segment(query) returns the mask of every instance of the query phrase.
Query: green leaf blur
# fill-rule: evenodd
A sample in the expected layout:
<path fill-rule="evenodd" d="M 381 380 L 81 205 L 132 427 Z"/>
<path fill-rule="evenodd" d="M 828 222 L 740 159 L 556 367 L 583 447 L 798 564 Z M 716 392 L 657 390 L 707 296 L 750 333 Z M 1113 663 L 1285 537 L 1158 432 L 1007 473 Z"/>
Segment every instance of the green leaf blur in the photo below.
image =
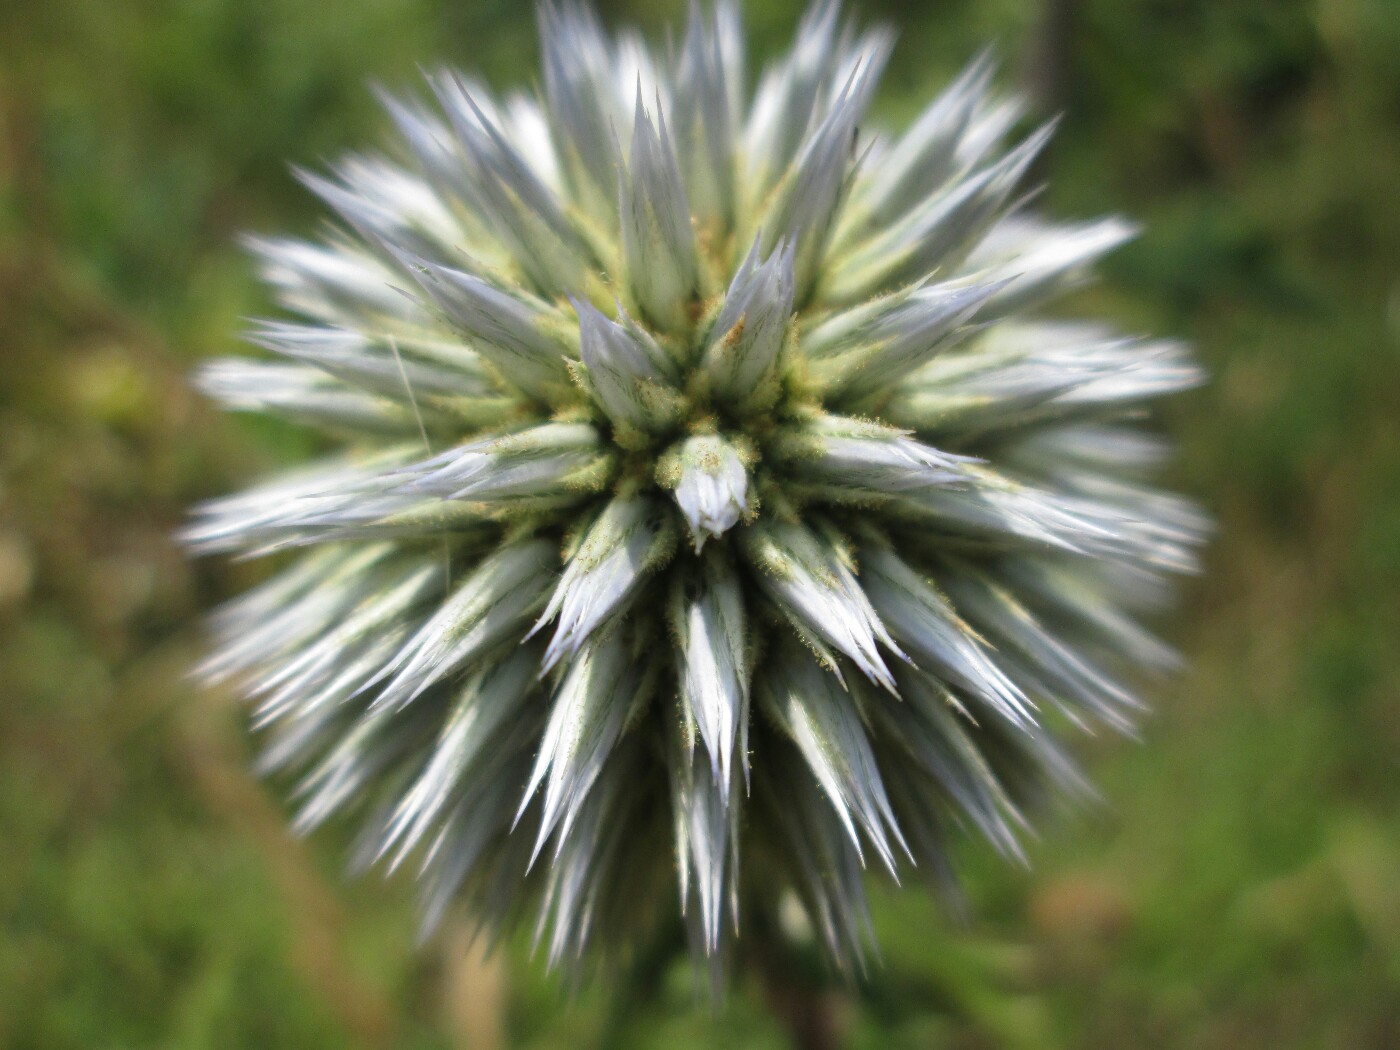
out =
<path fill-rule="evenodd" d="M 1190 338 L 1213 381 L 1170 406 L 1163 424 L 1181 446 L 1172 481 L 1218 516 L 1218 535 L 1167 634 L 1186 651 L 1188 670 L 1158 687 L 1142 743 L 1087 741 L 1101 809 L 1046 816 L 1029 873 L 1012 870 L 971 840 L 958 858 L 972 896 L 963 927 L 917 893 L 874 895 L 883 962 L 865 986 L 824 991 L 839 1045 L 852 1047 L 1381 1048 L 1400 1045 L 1400 241 L 1400 11 L 1391 0 L 940 0 L 868 0 L 858 12 L 897 25 L 901 39 L 876 110 L 897 123 L 989 40 L 1032 95 L 1067 118 L 1044 164 L 1050 214 L 1071 219 L 1122 210 L 1147 228 L 1082 296 L 1124 328 Z M 184 677 L 201 644 L 197 613 L 264 574 L 266 567 L 186 562 L 170 538 L 188 506 L 307 450 L 305 434 L 219 415 L 184 385 L 195 361 L 231 350 L 244 319 L 270 307 L 236 238 L 245 230 L 311 232 L 322 212 L 288 172 L 377 139 L 385 124 L 367 83 L 414 87 L 419 65 L 446 59 L 507 85 L 538 65 L 531 8 L 502 0 L 279 0 L 14 0 L 0 9 L 0 922 L 0 1045 L 19 1048 L 440 1047 L 780 1047 L 785 1030 L 759 989 L 741 981 L 717 1016 L 695 1002 L 685 966 L 638 959 L 635 969 L 572 992 L 531 962 L 526 939 L 487 963 L 452 930 L 417 949 L 409 878 L 347 880 L 333 834 L 294 842 L 271 795 L 249 776 L 241 714 L 225 696 L 197 694 Z M 745 14 L 760 56 L 784 42 L 803 4 L 750 0 Z M 605 3 L 604 17 L 656 30 L 684 14 L 680 0 Z"/>

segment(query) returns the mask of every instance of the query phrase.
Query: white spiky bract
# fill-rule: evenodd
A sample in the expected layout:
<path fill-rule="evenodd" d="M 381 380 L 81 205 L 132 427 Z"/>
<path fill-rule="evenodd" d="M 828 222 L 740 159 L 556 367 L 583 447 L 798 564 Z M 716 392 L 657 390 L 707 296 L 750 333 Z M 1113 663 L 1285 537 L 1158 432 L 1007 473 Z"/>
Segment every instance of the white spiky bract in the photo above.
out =
<path fill-rule="evenodd" d="M 325 427 L 344 447 L 320 463 L 202 508 L 186 535 L 196 550 L 261 553 L 301 547 L 300 559 L 221 612 L 209 677 L 238 681 L 270 738 L 263 767 L 295 775 L 302 828 L 348 813 L 365 823 L 364 855 L 421 863 L 430 925 L 456 900 L 493 929 L 533 905 L 552 959 L 577 960 L 589 944 L 615 945 L 636 932 L 650 895 L 676 872 L 695 951 L 715 964 L 748 909 L 794 893 L 834 961 L 859 962 L 868 938 L 861 874 L 865 859 L 942 878 L 951 827 L 972 827 L 1013 856 L 1028 805 L 1082 785 L 1051 734 L 1055 724 L 1128 726 L 1137 703 L 1115 675 L 1172 659 L 1134 618 L 1160 601 L 1164 575 L 1189 570 L 1205 525 L 1192 507 L 1148 486 L 1161 449 L 1131 428 L 1146 403 L 1200 379 L 1182 347 L 1028 313 L 1082 280 L 1095 260 L 1132 233 L 1120 220 L 1060 226 L 1025 214 L 1025 175 L 1048 132 L 1006 144 L 1021 107 L 992 95 L 990 62 L 980 58 L 901 136 L 871 132 L 867 109 L 890 44 L 886 33 L 856 34 L 824 0 L 803 19 L 793 51 L 746 89 L 741 27 L 730 5 L 693 13 L 679 48 L 664 61 L 632 34 L 610 39 L 586 9 L 543 9 L 543 97 L 493 95 L 450 71 L 428 77 L 435 104 L 385 99 L 401 138 L 394 156 L 358 155 L 309 183 L 345 224 L 322 242 L 255 241 L 267 277 L 296 321 L 265 321 L 252 337 L 276 359 L 213 362 L 204 387 L 228 405 Z"/>

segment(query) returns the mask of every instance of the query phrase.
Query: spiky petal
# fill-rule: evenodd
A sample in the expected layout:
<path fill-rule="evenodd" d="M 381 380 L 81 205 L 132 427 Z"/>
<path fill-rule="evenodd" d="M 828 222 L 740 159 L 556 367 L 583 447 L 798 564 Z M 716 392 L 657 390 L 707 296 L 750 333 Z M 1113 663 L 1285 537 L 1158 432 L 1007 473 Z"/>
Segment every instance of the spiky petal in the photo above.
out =
<path fill-rule="evenodd" d="M 701 370 L 715 399 L 738 413 L 769 405 L 778 397 L 777 383 L 779 363 L 785 345 L 794 298 L 794 247 L 792 242 L 779 242 L 761 263 L 757 242 L 739 267 L 724 298 L 723 305 L 711 328 L 710 336 L 701 361 Z"/>
<path fill-rule="evenodd" d="M 662 114 L 653 122 L 639 93 L 636 103 L 628 177 L 620 177 L 621 232 L 626 270 L 631 276 L 632 290 L 645 317 L 665 330 L 684 327 L 689 309 L 699 292 L 699 265 L 688 202 L 673 145 Z"/>
<path fill-rule="evenodd" d="M 834 654 L 839 652 L 849 658 L 870 680 L 893 692 L 895 685 L 880 648 L 902 659 L 904 655 L 889 635 L 856 579 L 849 554 L 828 537 L 791 522 L 761 523 L 743 531 L 740 547 L 747 561 L 759 574 L 761 588 L 799 633 L 820 655 L 838 680 L 843 680 Z"/>
<path fill-rule="evenodd" d="M 567 655 L 572 655 L 604 623 L 622 613 L 641 585 L 672 555 L 677 535 L 672 520 L 656 500 L 640 497 L 613 499 L 588 530 L 577 550 L 573 553 L 535 630 L 558 619 L 557 628 L 543 659 L 546 671 Z"/>
<path fill-rule="evenodd" d="M 688 720 L 695 724 L 709 754 L 713 781 L 726 801 L 736 761 L 748 782 L 748 718 L 752 666 L 751 645 L 744 602 L 743 581 L 726 555 L 712 552 L 701 559 L 700 567 L 686 576 L 678 576 L 672 587 L 670 614 L 677 643 L 681 694 Z"/>

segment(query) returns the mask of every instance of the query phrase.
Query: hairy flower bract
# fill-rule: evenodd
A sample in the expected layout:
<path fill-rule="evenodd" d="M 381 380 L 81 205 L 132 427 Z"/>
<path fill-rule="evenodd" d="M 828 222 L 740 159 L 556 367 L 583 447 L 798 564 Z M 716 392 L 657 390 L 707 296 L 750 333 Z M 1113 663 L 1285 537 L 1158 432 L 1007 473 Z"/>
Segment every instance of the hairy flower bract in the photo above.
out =
<path fill-rule="evenodd" d="M 389 152 L 356 154 L 306 182 L 340 220 L 323 239 L 252 242 L 285 313 L 251 334 L 269 356 L 211 362 L 203 387 L 230 407 L 281 416 L 325 430 L 335 450 L 308 466 L 200 508 L 186 538 L 196 551 L 283 555 L 276 575 L 220 611 L 207 678 L 237 682 L 267 739 L 261 765 L 291 780 L 302 829 L 345 815 L 363 826 L 361 857 L 420 866 L 428 926 L 455 904 L 492 929 L 533 911 L 552 961 L 625 944 L 663 918 L 673 885 L 698 958 L 720 959 L 745 913 L 796 900 L 815 938 L 842 967 L 860 961 L 869 941 L 864 866 L 947 880 L 950 833 L 971 827 L 1010 855 L 1034 805 L 1083 786 L 1056 738 L 1066 725 L 1128 727 L 1138 705 L 1121 676 L 1173 660 L 1136 618 L 1160 602 L 1164 576 L 1189 570 L 1205 524 L 1192 506 L 1149 485 L 1163 449 L 1134 426 L 1145 404 L 1200 379 L 1184 348 L 1041 312 L 1133 231 L 1120 219 L 1056 224 L 1029 211 L 1027 176 L 1049 128 L 1020 133 L 1022 106 L 993 92 L 991 61 L 979 58 L 901 135 L 876 130 L 868 112 L 891 42 L 885 31 L 858 32 L 825 0 L 803 18 L 793 50 L 747 86 L 740 20 L 728 4 L 693 10 L 681 41 L 663 56 L 629 33 L 613 37 L 582 7 L 543 7 L 541 93 L 500 96 L 450 70 L 428 75 L 431 99 L 384 98 L 399 137 Z"/>

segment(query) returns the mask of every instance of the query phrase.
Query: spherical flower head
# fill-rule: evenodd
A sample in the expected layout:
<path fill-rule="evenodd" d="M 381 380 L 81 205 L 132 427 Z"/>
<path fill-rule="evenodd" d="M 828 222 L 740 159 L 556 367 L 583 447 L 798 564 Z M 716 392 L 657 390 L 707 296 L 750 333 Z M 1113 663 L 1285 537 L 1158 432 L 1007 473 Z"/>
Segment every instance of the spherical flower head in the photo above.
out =
<path fill-rule="evenodd" d="M 693 10 L 679 48 L 663 58 L 630 33 L 614 38 L 582 7 L 542 8 L 543 93 L 502 98 L 450 71 L 427 77 L 435 101 L 384 99 L 400 136 L 391 154 L 354 154 L 327 176 L 302 176 L 343 221 L 326 239 L 253 242 L 289 319 L 265 321 L 252 336 L 272 357 L 213 362 L 204 388 L 233 407 L 283 416 L 329 431 L 339 449 L 307 467 L 200 509 L 186 536 L 197 551 L 298 552 L 271 580 L 222 609 L 208 677 L 238 682 L 267 738 L 262 767 L 293 779 L 302 829 L 344 814 L 362 823 L 364 857 L 419 864 L 429 927 L 453 904 L 493 929 L 530 909 L 553 961 L 624 944 L 664 918 L 673 884 L 698 957 L 714 962 L 743 930 L 742 913 L 795 901 L 837 965 L 859 964 L 869 938 L 863 883 L 865 865 L 945 879 L 950 828 L 971 827 L 1013 856 L 1030 808 L 1081 783 L 1055 739 L 1057 725 L 1128 725 L 1137 703 L 1115 675 L 1172 660 L 1134 617 L 1159 601 L 1163 577 L 1191 569 L 1204 522 L 1190 506 L 1148 485 L 1161 449 L 1132 426 L 1147 402 L 1199 380 L 1183 348 L 1036 313 L 1132 231 L 1118 219 L 1059 225 L 1030 214 L 1025 176 L 1048 132 L 1010 139 L 1022 108 L 991 93 L 991 62 L 979 58 L 901 135 L 874 131 L 866 114 L 891 42 L 884 31 L 858 33 L 824 0 L 803 18 L 793 50 L 747 87 L 740 20 L 728 4 Z"/>

